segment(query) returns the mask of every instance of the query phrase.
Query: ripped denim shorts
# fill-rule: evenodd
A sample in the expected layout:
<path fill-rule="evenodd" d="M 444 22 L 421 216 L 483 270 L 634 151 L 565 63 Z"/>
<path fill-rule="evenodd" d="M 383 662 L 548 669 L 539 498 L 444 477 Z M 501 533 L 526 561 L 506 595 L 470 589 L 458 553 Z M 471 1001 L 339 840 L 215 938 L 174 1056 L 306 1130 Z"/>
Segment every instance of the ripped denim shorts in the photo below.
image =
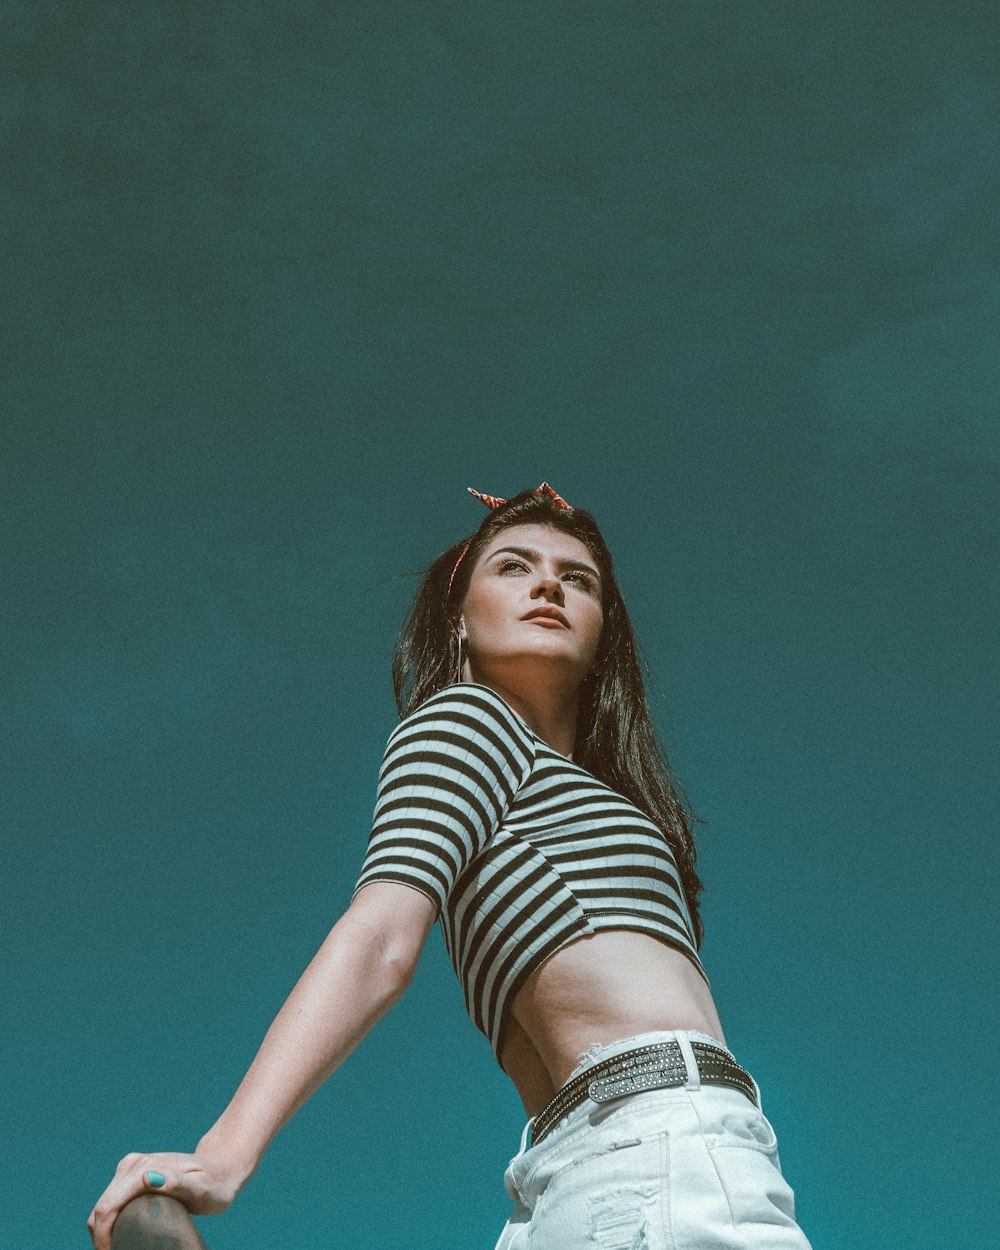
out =
<path fill-rule="evenodd" d="M 781 1173 L 775 1133 L 763 1113 L 738 1089 L 700 1083 L 696 1071 L 685 1086 L 645 1091 L 600 1104 L 585 1099 L 536 1145 L 527 1145 L 533 1120 L 527 1121 L 519 1151 L 509 1164 L 503 1182 L 515 1206 L 495 1250 L 809 1250 L 809 1243 L 795 1221 L 793 1193 Z M 577 1076 L 596 1063 L 636 1047 L 681 1038 L 722 1046 L 717 1040 L 695 1031 L 647 1033 L 590 1049 L 571 1076 Z"/>

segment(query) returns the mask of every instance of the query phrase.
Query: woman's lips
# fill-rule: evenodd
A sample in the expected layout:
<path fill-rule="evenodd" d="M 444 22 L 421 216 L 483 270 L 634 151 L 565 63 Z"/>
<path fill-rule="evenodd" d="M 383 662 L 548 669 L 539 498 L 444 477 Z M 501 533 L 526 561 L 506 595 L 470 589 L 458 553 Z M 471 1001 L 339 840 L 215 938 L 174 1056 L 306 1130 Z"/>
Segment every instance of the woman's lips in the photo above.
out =
<path fill-rule="evenodd" d="M 565 629 L 569 627 L 554 617 L 545 616 L 541 616 L 528 617 L 526 623 L 543 625 L 560 629 Z"/>

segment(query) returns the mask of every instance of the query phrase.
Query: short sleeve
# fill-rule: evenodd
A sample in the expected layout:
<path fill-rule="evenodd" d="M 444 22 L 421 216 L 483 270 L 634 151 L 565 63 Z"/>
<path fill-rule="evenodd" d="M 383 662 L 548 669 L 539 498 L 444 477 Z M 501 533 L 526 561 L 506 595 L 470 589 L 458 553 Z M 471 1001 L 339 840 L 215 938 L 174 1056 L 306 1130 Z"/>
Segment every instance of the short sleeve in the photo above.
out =
<path fill-rule="evenodd" d="M 436 693 L 397 726 L 389 738 L 381 766 L 372 832 L 356 891 L 375 881 L 400 882 L 422 891 L 441 909 L 460 872 L 473 860 L 499 826 L 516 793 L 531 772 L 536 747 L 529 730 L 490 688 L 463 682 Z"/>

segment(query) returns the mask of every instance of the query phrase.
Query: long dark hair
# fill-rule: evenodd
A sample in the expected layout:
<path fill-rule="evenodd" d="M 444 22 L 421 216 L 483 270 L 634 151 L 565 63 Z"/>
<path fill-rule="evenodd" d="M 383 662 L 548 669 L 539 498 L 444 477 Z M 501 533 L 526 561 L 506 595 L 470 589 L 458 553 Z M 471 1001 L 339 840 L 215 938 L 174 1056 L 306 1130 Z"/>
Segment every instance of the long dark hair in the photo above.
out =
<path fill-rule="evenodd" d="M 696 941 L 700 946 L 703 929 L 697 904 L 702 885 L 696 869 L 696 852 L 691 830 L 692 817 L 653 726 L 647 706 L 646 692 L 634 633 L 614 571 L 612 557 L 592 515 L 579 507 L 568 511 L 543 494 L 526 490 L 488 513 L 477 531 L 442 553 L 426 571 L 393 655 L 392 672 L 396 703 L 402 718 L 408 715 L 433 694 L 458 680 L 458 643 L 454 624 L 479 553 L 499 532 L 517 524 L 546 524 L 583 542 L 596 562 L 602 579 L 603 628 L 594 665 L 581 687 L 573 760 L 633 803 L 658 825 L 674 853 L 694 925 Z M 449 591 L 449 583 L 457 558 L 467 546 Z"/>

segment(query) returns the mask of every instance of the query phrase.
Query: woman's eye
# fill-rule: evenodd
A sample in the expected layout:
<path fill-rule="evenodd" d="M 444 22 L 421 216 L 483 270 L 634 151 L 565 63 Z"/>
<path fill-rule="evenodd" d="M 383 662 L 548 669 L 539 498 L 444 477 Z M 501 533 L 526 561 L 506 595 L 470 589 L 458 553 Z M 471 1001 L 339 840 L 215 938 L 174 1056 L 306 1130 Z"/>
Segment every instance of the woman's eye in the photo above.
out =
<path fill-rule="evenodd" d="M 508 558 L 498 562 L 496 569 L 499 576 L 514 570 L 522 572 L 530 572 L 529 566 L 521 560 Z M 596 583 L 593 577 L 582 571 L 576 570 L 566 574 L 566 580 L 574 580 L 587 591 L 592 592 L 596 591 Z"/>

